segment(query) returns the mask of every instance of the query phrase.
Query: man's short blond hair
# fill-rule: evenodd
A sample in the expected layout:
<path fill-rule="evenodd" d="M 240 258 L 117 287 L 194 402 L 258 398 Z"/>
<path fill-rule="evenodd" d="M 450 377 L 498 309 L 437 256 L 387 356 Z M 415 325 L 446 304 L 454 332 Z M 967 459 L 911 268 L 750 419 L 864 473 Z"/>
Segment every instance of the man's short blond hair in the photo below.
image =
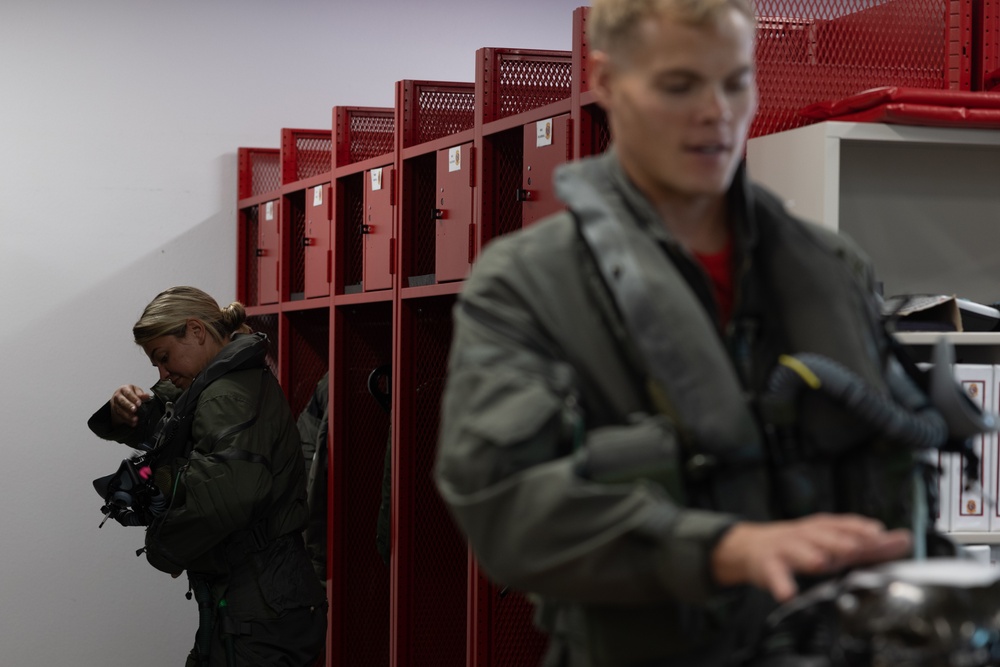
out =
<path fill-rule="evenodd" d="M 588 41 L 591 49 L 612 54 L 630 45 L 637 25 L 645 18 L 668 15 L 688 25 L 703 25 L 724 8 L 735 9 L 754 21 L 755 15 L 750 0 L 593 0 L 587 20 Z"/>

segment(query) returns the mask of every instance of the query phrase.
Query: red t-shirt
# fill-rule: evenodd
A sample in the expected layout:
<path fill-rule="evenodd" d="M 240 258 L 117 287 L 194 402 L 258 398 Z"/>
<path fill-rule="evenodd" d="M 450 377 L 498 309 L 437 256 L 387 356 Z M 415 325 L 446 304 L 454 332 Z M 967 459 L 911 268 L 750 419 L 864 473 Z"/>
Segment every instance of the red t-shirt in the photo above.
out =
<path fill-rule="evenodd" d="M 718 308 L 720 325 L 724 327 L 728 322 L 732 313 L 734 298 L 734 273 L 732 264 L 733 246 L 731 236 L 719 252 L 708 254 L 694 253 L 695 257 L 707 273 L 711 281 L 714 295 Z"/>

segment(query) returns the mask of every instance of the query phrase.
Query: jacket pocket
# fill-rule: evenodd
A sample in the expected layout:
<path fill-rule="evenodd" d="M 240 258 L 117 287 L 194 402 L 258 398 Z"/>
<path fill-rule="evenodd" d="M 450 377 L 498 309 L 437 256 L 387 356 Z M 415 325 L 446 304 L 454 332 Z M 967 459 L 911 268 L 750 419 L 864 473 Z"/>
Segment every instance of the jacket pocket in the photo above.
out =
<path fill-rule="evenodd" d="M 326 601 L 325 592 L 320 583 L 309 560 L 300 534 L 289 534 L 279 538 L 263 551 L 254 556 L 261 594 L 268 605 L 279 614 L 285 610 L 320 605 Z"/>
<path fill-rule="evenodd" d="M 470 432 L 499 447 L 507 447 L 519 444 L 531 439 L 561 412 L 563 400 L 552 392 L 543 381 L 531 377 L 505 371 L 493 372 L 488 381 L 481 384 L 477 391 L 475 417 L 467 424 Z"/>

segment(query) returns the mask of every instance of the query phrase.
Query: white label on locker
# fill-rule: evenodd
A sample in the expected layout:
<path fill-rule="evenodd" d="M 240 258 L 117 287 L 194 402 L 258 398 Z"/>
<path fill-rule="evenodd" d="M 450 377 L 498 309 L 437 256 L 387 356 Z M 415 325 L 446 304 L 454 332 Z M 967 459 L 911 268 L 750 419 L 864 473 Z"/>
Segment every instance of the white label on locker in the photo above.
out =
<path fill-rule="evenodd" d="M 269 221 L 274 219 L 273 200 L 265 203 L 265 220 Z"/>
<path fill-rule="evenodd" d="M 382 186 L 382 168 L 380 168 L 371 170 L 371 190 L 376 191 L 381 190 Z"/>
<path fill-rule="evenodd" d="M 548 146 L 552 144 L 552 118 L 536 122 L 536 147 Z"/>
<path fill-rule="evenodd" d="M 316 186 L 313 191 L 313 206 L 318 206 L 322 205 L 323 201 L 323 186 Z"/>
<path fill-rule="evenodd" d="M 449 148 L 448 163 L 449 172 L 460 171 L 462 167 L 461 158 L 461 146 L 457 147 Z"/>

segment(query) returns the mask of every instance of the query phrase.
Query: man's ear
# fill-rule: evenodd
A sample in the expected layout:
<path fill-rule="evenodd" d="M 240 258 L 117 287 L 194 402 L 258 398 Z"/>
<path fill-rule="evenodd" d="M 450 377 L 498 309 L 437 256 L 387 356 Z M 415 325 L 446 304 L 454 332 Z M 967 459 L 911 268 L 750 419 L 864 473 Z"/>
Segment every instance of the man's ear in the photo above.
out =
<path fill-rule="evenodd" d="M 594 50 L 588 55 L 588 66 L 590 70 L 590 89 L 594 94 L 597 102 L 603 109 L 607 110 L 611 97 L 612 80 L 615 74 L 614 67 L 607 52 Z"/>

